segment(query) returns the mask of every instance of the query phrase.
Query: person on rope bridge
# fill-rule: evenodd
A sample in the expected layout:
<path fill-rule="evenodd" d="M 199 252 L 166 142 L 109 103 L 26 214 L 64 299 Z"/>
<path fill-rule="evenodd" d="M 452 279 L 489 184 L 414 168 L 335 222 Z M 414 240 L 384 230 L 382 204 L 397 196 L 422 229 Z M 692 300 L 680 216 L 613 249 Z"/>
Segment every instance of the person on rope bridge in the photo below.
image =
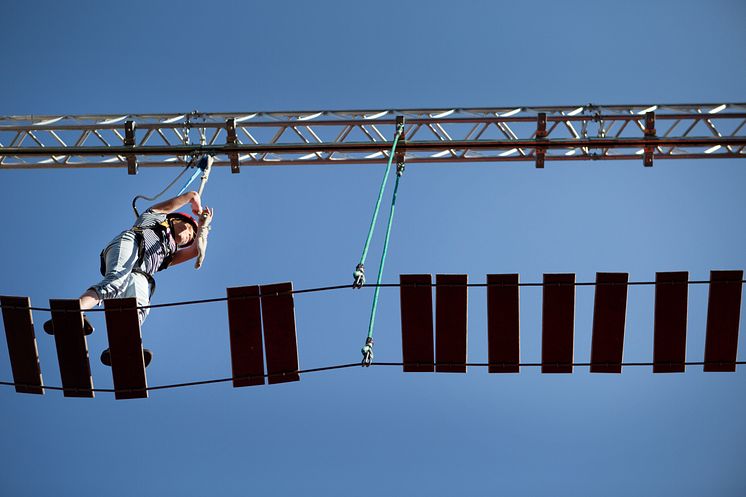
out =
<path fill-rule="evenodd" d="M 88 288 L 80 297 L 80 310 L 87 310 L 101 304 L 103 299 L 136 297 L 138 307 L 148 306 L 156 287 L 153 275 L 157 272 L 192 259 L 198 255 L 198 248 L 195 239 L 202 225 L 209 225 L 213 215 L 212 209 L 202 206 L 200 195 L 194 190 L 151 206 L 139 216 L 133 226 L 117 235 L 100 254 L 102 280 Z M 191 204 L 191 211 L 198 216 L 198 222 L 189 214 L 176 212 L 187 204 Z M 138 317 L 141 325 L 148 315 L 149 309 L 138 308 Z M 109 348 L 101 354 L 101 362 L 111 366 Z M 84 329 L 86 334 L 90 334 L 95 330 L 84 315 Z M 49 334 L 54 334 L 53 323 L 49 319 L 42 328 Z M 144 358 L 146 367 L 152 358 L 152 352 L 144 348 Z"/>

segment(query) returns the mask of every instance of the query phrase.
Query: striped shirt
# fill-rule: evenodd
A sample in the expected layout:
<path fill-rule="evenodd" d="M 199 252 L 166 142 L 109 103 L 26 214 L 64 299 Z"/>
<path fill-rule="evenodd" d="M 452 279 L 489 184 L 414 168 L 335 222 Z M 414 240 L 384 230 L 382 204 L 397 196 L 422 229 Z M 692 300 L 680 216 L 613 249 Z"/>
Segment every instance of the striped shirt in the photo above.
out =
<path fill-rule="evenodd" d="M 152 211 L 152 209 L 148 209 L 138 218 L 133 227 L 142 227 L 141 235 L 143 240 L 143 263 L 142 270 L 151 275 L 158 271 L 165 259 L 177 251 L 177 246 L 169 225 L 165 230 L 159 227 L 154 229 L 152 227 L 164 222 L 168 216 L 164 213 L 157 213 Z"/>

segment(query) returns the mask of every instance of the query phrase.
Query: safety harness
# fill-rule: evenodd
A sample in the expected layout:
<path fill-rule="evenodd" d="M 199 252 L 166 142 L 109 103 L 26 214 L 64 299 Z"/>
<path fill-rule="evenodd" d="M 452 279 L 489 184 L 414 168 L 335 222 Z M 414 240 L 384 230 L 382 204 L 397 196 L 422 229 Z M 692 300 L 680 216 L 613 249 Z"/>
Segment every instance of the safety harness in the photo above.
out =
<path fill-rule="evenodd" d="M 129 231 L 133 232 L 135 236 L 135 242 L 138 248 L 138 254 L 131 273 L 140 274 L 146 278 L 149 284 L 151 298 L 156 288 L 156 282 L 152 275 L 140 269 L 144 261 L 145 255 L 144 231 L 149 229 L 153 231 L 159 239 L 162 246 L 166 248 L 167 252 L 157 271 L 165 270 L 170 264 L 175 252 L 170 249 L 169 236 L 169 230 L 172 234 L 174 231 L 171 219 L 167 219 L 162 222 L 148 225 L 136 226 L 132 227 Z M 106 273 L 106 260 L 105 256 L 106 248 L 100 253 L 100 271 L 103 277 Z"/>

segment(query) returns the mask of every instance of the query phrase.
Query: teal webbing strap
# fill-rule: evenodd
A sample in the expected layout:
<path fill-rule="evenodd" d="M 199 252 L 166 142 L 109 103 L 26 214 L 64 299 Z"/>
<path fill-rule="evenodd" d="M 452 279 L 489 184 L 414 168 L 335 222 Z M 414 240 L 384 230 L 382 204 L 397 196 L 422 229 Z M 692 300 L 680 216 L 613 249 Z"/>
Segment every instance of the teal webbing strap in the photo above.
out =
<path fill-rule="evenodd" d="M 361 350 L 363 355 L 362 366 L 366 367 L 371 365 L 373 358 L 373 333 L 381 283 L 390 240 L 391 231 L 393 222 L 400 179 L 404 170 L 404 164 L 402 160 L 397 166 L 397 175 L 393 192 L 391 205 L 382 254 L 377 277 L 377 284 L 375 288 L 369 323 L 368 332 L 365 344 Z"/>
<path fill-rule="evenodd" d="M 400 174 L 397 174 L 392 200 L 382 254 L 377 277 L 377 285 L 375 288 L 371 313 L 368 330 L 368 338 L 372 341 L 373 332 L 381 282 L 389 243 L 391 230 L 395 211 L 395 207 L 396 201 L 400 178 Z"/>
<path fill-rule="evenodd" d="M 404 127 L 401 123 L 397 128 L 392 147 L 383 178 L 379 191 L 372 218 L 367 237 L 364 246 L 360 261 L 354 273 L 355 280 L 354 287 L 359 288 L 364 284 L 364 264 L 366 259 L 376 223 L 383 195 L 393 160 L 395 156 L 396 147 L 403 132 Z"/>
<path fill-rule="evenodd" d="M 382 277 L 390 239 L 400 178 L 404 171 L 404 160 L 403 155 L 397 162 L 396 178 L 393 193 L 382 253 L 377 278 L 377 284 L 375 288 L 366 341 L 361 351 L 363 355 L 362 366 L 370 366 L 373 359 L 373 333 Z M 360 262 L 357 266 L 354 275 L 355 279 L 352 288 L 359 288 L 363 286 L 365 281 L 364 272 L 364 264 L 376 222 L 383 194 L 393 161 L 396 156 L 396 148 L 400 138 L 404 133 L 404 117 L 400 115 L 397 119 L 396 131 L 392 147 L 374 211 L 373 217 Z"/>

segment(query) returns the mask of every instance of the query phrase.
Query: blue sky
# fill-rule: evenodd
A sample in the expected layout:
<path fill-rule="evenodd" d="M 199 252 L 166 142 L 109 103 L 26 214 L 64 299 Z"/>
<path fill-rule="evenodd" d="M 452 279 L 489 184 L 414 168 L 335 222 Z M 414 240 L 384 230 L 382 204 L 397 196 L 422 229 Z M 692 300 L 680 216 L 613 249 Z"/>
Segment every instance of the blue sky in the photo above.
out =
<path fill-rule="evenodd" d="M 691 366 L 685 374 L 653 375 L 649 368 L 628 368 L 620 375 L 590 375 L 584 367 L 569 375 L 543 375 L 529 368 L 516 375 L 491 375 L 476 367 L 466 375 L 405 374 L 396 368 L 355 369 L 304 376 L 298 383 L 237 389 L 225 384 L 155 392 L 145 401 L 116 401 L 106 393 L 92 400 L 66 399 L 52 390 L 40 398 L 0 388 L 0 494 L 5 495 L 299 495 L 744 495 L 746 487 L 741 461 L 746 434 L 743 374 L 705 374 Z M 7 1 L 1 6 L 0 43 L 3 49 L 0 115 L 386 108 L 459 107 L 744 101 L 745 6 L 740 1 L 570 2 L 238 2 L 34 2 Z M 693 279 L 707 279 L 710 269 L 745 269 L 744 162 L 740 160 L 658 161 L 652 169 L 630 162 L 551 163 L 542 171 L 530 164 L 410 165 L 402 181 L 384 281 L 397 281 L 400 273 L 468 273 L 471 281 L 482 282 L 486 273 L 519 272 L 523 281 L 540 281 L 544 272 L 575 272 L 579 281 L 592 281 L 596 271 L 626 271 L 636 281 L 653 279 L 656 271 L 687 270 Z M 216 212 L 207 260 L 199 272 L 185 265 L 160 274 L 154 303 L 225 296 L 225 287 L 291 281 L 299 288 L 348 283 L 363 244 L 384 165 L 262 168 L 231 175 L 225 167 L 214 170 L 204 199 Z M 111 237 L 131 223 L 130 201 L 135 194 L 157 192 L 178 172 L 174 169 L 148 169 L 133 177 L 122 170 L 0 171 L 0 194 L 5 210 L 0 249 L 0 294 L 31 296 L 33 304 L 45 307 L 49 298 L 75 297 L 98 278 L 98 254 Z M 143 327 L 144 342 L 156 355 L 147 373 L 151 385 L 230 376 L 226 304 L 220 304 L 154 310 Z M 357 361 L 366 332 L 372 289 L 299 296 L 296 303 L 300 366 L 306 368 Z M 636 286 L 629 293 L 625 361 L 652 360 L 653 289 Z M 383 290 L 376 328 L 376 359 L 401 360 L 398 291 Z M 541 290 L 521 290 L 521 360 L 541 360 Z M 707 288 L 690 286 L 687 360 L 703 359 Z M 487 360 L 485 291 L 475 288 L 469 291 L 469 360 Z M 589 359 L 593 289 L 577 288 L 575 359 Z M 60 384 L 53 340 L 37 329 L 43 376 L 47 384 Z M 94 358 L 106 347 L 103 316 L 96 313 L 89 347 Z M 110 370 L 92 361 L 95 386 L 111 386 Z M 5 341 L 0 341 L 0 380 L 12 379 Z M 376 268 L 383 229 L 371 247 L 370 266 Z M 38 311 L 37 326 L 49 317 Z"/>

